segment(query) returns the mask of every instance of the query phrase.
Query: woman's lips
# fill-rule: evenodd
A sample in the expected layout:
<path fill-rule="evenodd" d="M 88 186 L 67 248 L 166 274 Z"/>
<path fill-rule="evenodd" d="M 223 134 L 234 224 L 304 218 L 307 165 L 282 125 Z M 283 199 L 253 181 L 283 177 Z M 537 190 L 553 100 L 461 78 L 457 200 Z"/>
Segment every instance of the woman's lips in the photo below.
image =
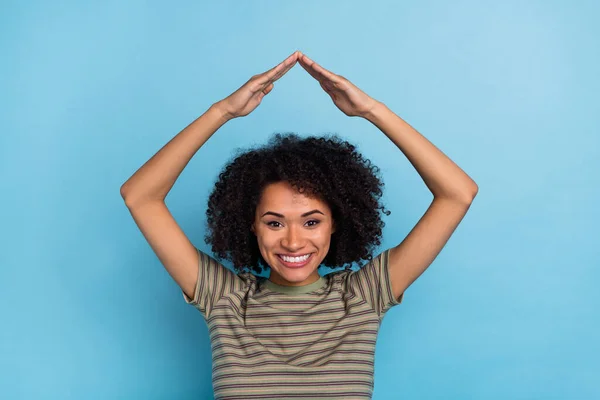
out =
<path fill-rule="evenodd" d="M 279 258 L 280 263 L 289 268 L 300 268 L 304 266 L 310 262 L 312 258 L 314 253 L 311 253 L 307 259 L 301 262 L 297 263 L 288 262 L 282 259 L 280 255 L 277 255 L 278 260 Z"/>

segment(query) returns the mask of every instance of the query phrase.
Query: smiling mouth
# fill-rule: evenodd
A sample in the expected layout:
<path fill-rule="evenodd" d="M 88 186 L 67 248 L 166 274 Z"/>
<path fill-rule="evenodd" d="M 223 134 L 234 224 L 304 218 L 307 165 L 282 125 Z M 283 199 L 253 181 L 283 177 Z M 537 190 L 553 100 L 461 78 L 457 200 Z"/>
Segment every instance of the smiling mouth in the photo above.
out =
<path fill-rule="evenodd" d="M 278 253 L 277 257 L 282 264 L 287 267 L 292 268 L 297 268 L 302 267 L 309 263 L 312 259 L 314 253 L 310 253 L 308 257 L 306 259 L 299 262 L 293 262 L 285 261 Z"/>

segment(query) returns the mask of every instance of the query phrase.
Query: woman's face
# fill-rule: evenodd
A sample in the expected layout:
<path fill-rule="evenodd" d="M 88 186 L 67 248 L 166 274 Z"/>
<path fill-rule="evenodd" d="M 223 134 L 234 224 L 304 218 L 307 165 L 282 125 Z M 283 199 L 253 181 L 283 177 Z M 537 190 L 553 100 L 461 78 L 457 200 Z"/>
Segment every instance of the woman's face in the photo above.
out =
<path fill-rule="evenodd" d="M 255 212 L 255 220 L 251 230 L 256 234 L 260 252 L 271 268 L 271 274 L 269 280 L 277 284 L 288 286 L 301 286 L 311 284 L 319 279 L 318 268 L 329 251 L 331 235 L 335 230 L 330 208 L 325 202 L 315 198 L 310 198 L 297 192 L 286 182 L 278 182 L 266 186 Z M 306 264 L 303 258 L 290 261 L 300 261 L 292 265 L 288 264 L 279 256 L 283 254 L 290 254 L 298 256 L 310 255 Z"/>

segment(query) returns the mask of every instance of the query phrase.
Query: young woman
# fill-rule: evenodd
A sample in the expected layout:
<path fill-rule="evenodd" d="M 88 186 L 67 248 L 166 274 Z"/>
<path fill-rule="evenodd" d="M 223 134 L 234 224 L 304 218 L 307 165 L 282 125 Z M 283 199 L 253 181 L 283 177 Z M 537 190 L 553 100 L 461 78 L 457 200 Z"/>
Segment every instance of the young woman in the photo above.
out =
<path fill-rule="evenodd" d="M 431 143 L 380 102 L 373 99 L 343 77 L 328 71 L 297 51 L 276 67 L 253 77 L 230 96 L 214 104 L 159 151 L 121 187 L 121 193 L 137 225 L 173 279 L 181 286 L 185 300 L 196 307 L 207 321 L 211 340 L 213 386 L 216 399 L 309 399 L 322 398 L 371 399 L 374 381 L 374 352 L 378 329 L 387 310 L 401 302 L 405 289 L 420 276 L 436 257 L 468 210 L 478 190 L 474 181 Z M 365 118 L 379 128 L 412 163 L 434 196 L 431 206 L 404 240 L 373 258 L 372 249 L 380 243 L 383 224 L 379 214 L 383 183 L 377 175 L 378 169 L 360 155 L 351 144 L 335 136 L 301 138 L 296 134 L 276 135 L 267 145 L 241 153 L 223 169 L 210 196 L 207 212 L 208 232 L 205 239 L 218 259 L 232 260 L 236 274 L 189 242 L 163 202 L 176 179 L 199 148 L 228 120 L 250 114 L 273 88 L 275 82 L 298 62 L 315 79 L 345 115 Z M 318 267 L 347 267 L 320 277 Z M 268 280 L 255 275 L 264 268 L 271 269 Z M 348 266 L 366 261 L 358 271 L 352 271 Z"/>

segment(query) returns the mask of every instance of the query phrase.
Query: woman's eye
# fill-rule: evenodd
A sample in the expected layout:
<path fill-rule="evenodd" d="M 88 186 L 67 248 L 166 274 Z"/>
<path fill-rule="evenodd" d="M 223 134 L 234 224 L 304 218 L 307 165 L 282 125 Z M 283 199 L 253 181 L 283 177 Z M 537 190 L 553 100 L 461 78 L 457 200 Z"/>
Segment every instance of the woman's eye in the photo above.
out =
<path fill-rule="evenodd" d="M 308 226 L 310 227 L 318 225 L 321 222 L 318 220 L 309 220 L 311 221 L 307 221 Z M 280 223 L 277 221 L 271 221 L 267 223 L 268 226 L 275 227 L 279 227 Z M 277 224 L 278 225 L 273 225 L 273 224 Z M 311 224 L 312 223 L 314 224 Z"/>

